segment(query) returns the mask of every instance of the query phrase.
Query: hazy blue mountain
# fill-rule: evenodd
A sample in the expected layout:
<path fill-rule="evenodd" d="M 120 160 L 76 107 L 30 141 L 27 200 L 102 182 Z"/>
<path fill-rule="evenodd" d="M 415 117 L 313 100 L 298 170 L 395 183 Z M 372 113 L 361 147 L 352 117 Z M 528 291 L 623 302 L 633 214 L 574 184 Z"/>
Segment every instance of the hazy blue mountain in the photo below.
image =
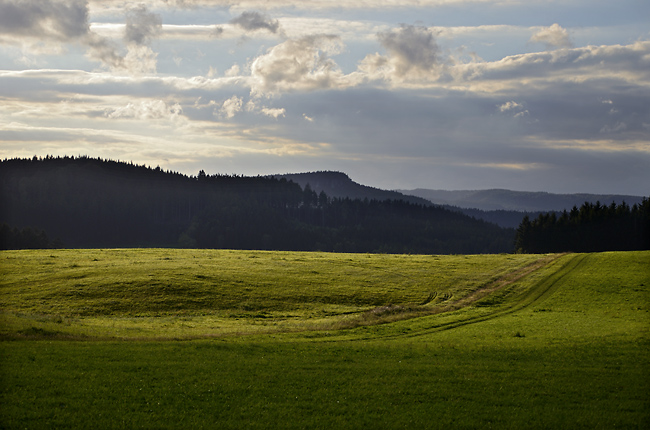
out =
<path fill-rule="evenodd" d="M 455 206 L 461 208 L 472 208 L 487 211 L 493 211 L 497 210 L 530 212 L 541 211 L 558 211 L 569 210 L 574 206 L 579 207 L 586 202 L 594 203 L 598 202 L 602 205 L 608 205 L 614 202 L 618 204 L 624 202 L 631 206 L 635 204 L 640 204 L 643 198 L 639 196 L 600 194 L 556 194 L 544 192 L 525 192 L 500 189 L 451 191 L 426 189 L 415 189 L 413 190 L 396 190 L 402 193 L 423 198 L 435 204 Z"/>

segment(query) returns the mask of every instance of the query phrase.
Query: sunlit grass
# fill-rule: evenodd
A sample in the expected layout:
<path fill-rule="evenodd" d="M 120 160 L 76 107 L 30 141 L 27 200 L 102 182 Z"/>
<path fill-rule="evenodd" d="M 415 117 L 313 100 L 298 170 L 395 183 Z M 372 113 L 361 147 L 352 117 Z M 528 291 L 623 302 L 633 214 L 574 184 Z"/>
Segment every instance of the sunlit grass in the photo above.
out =
<path fill-rule="evenodd" d="M 373 323 L 372 316 L 390 320 L 389 312 L 381 312 L 382 308 L 390 311 L 439 306 L 462 298 L 505 275 L 540 260 L 543 256 L 519 255 L 433 256 L 380 255 L 209 250 L 130 249 L 126 250 L 75 250 L 7 251 L 1 253 L 0 309 L 5 333 L 34 328 L 53 332 L 104 337 L 150 337 L 217 336 L 233 334 L 304 330 L 336 326 L 354 316 L 357 323 Z"/>
<path fill-rule="evenodd" d="M 53 258 L 30 252 L 1 254 L 16 261 L 3 267 L 2 302 L 5 341 L 1 342 L 0 428 L 254 428 L 484 428 L 517 429 L 582 428 L 587 429 L 646 428 L 650 418 L 650 252 L 575 254 L 559 256 L 386 256 L 311 254 L 277 254 L 206 251 L 205 257 L 220 255 L 234 280 L 238 261 L 257 260 L 292 257 L 291 271 L 240 271 L 240 277 L 259 280 L 258 293 L 248 296 L 259 308 L 211 309 L 204 303 L 219 303 L 219 289 L 193 287 L 192 292 L 204 292 L 199 301 L 179 292 L 172 297 L 195 306 L 174 314 L 135 300 L 136 315 L 115 306 L 94 306 L 88 297 L 65 295 L 64 285 L 39 296 L 36 277 L 28 268 L 35 260 Z M 361 283 L 355 287 L 359 303 L 346 304 L 344 297 L 328 303 L 310 302 L 304 292 L 325 279 L 324 268 L 339 262 L 363 281 L 363 269 L 394 273 L 401 266 L 430 279 L 427 287 L 409 283 L 404 276 L 387 275 L 386 288 L 392 288 L 391 303 L 373 302 L 372 288 Z M 115 271 L 107 263 L 103 269 L 108 281 L 125 272 L 129 262 L 114 258 L 140 252 L 141 267 L 158 266 L 161 250 L 112 251 Z M 59 263 L 64 274 L 89 265 L 85 253 L 102 251 L 61 251 Z M 376 313 L 390 316 L 399 307 L 416 309 L 421 314 L 391 322 L 359 324 Z M 164 269 L 191 284 L 193 273 L 186 252 L 176 266 L 164 259 Z M 296 281 L 284 293 L 277 291 L 290 272 Z M 315 330 L 294 329 L 322 317 Z M 328 287 L 324 281 L 312 290 L 321 298 Z M 286 307 L 276 308 L 282 293 L 288 296 Z M 80 258 L 76 263 L 62 263 L 63 256 Z M 95 268 L 87 272 L 88 278 L 100 280 Z M 120 289 L 105 287 L 116 300 Z M 292 320 L 293 329 L 274 327 Z M 274 300 L 264 301 L 263 290 L 268 290 Z M 96 310 L 79 314 L 65 308 Z M 137 282 L 121 292 L 137 291 Z M 7 292 L 30 294 L 17 299 Z M 55 270 L 39 281 L 55 278 Z M 546 259 L 532 271 L 530 264 Z M 229 287 L 240 295 L 244 287 Z M 28 287 L 19 287 L 21 275 Z M 205 333 L 222 333 L 205 339 Z M 416 290 L 400 294 L 401 288 Z"/>

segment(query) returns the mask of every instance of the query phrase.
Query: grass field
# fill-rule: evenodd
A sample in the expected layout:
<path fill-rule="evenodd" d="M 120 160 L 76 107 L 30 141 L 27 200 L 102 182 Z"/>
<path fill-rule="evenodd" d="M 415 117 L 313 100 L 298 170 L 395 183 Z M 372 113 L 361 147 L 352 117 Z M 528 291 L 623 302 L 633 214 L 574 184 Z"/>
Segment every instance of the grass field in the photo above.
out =
<path fill-rule="evenodd" d="M 174 250 L 46 250 L 0 252 L 0 298 L 1 428 L 413 428 L 649 428 L 650 420 L 650 252 L 550 255 L 425 256 Z"/>

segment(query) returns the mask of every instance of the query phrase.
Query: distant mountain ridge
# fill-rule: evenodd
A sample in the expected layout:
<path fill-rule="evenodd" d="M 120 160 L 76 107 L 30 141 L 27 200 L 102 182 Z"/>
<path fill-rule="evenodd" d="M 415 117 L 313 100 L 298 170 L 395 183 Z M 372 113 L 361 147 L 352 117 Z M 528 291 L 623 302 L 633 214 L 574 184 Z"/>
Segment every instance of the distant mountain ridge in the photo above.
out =
<path fill-rule="evenodd" d="M 598 201 L 603 205 L 608 205 L 614 202 L 618 204 L 624 201 L 630 206 L 641 203 L 643 197 L 624 195 L 571 194 L 555 194 L 543 192 L 525 192 L 500 189 L 451 191 L 426 189 L 404 190 L 385 190 L 359 184 L 355 182 L 345 173 L 333 171 L 319 171 L 315 172 L 269 175 L 277 179 L 284 178 L 298 184 L 303 190 L 308 183 L 310 188 L 317 193 L 324 191 L 329 197 L 340 198 L 379 200 L 401 200 L 426 206 L 435 205 L 508 228 L 517 228 L 525 215 L 535 219 L 540 213 L 560 212 L 565 209 L 569 210 L 574 206 L 579 207 L 586 202 L 594 203 Z"/>
<path fill-rule="evenodd" d="M 412 195 L 406 195 L 400 192 L 385 190 L 363 185 L 353 181 L 348 175 L 342 172 L 332 171 L 319 171 L 302 173 L 269 175 L 274 178 L 279 179 L 284 178 L 298 184 L 304 189 L 307 184 L 317 193 L 323 191 L 330 197 L 337 198 L 341 198 L 377 200 L 401 200 L 416 204 L 430 206 L 431 202 L 424 198 Z"/>
<path fill-rule="evenodd" d="M 397 190 L 398 192 L 423 198 L 435 204 L 454 206 L 461 208 L 476 209 L 487 211 L 499 210 L 529 212 L 544 212 L 570 210 L 573 206 L 580 207 L 584 202 L 594 203 L 598 202 L 602 205 L 609 205 L 613 202 L 617 204 L 624 202 L 631 206 L 642 202 L 643 196 L 604 194 L 556 194 L 544 192 L 530 192 L 514 191 L 503 189 L 471 190 L 463 190 L 453 191 L 426 189 L 415 189 L 413 190 Z"/>

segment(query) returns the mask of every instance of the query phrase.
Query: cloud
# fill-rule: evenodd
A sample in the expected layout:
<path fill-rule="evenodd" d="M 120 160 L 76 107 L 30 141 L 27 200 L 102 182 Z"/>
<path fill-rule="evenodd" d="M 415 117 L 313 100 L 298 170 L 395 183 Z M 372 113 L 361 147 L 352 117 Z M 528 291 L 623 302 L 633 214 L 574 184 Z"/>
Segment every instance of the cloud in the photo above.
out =
<path fill-rule="evenodd" d="M 89 32 L 88 21 L 88 9 L 85 0 L 72 0 L 67 2 L 46 0 L 1 0 L 0 5 L 0 34 L 39 38 L 48 38 L 63 41 L 67 41 L 85 36 Z"/>
<path fill-rule="evenodd" d="M 126 24 L 124 38 L 127 43 L 133 43 L 139 45 L 149 45 L 154 38 L 158 37 L 162 30 L 162 19 L 160 15 L 154 13 L 148 12 L 147 8 L 143 3 L 129 9 L 126 11 Z"/>
<path fill-rule="evenodd" d="M 365 74 L 371 79 L 385 79 L 395 83 L 419 81 L 430 81 L 435 80 L 439 77 L 441 64 L 439 56 L 439 48 L 437 44 L 434 31 L 426 27 L 409 25 L 403 25 L 398 29 L 393 29 L 377 33 L 377 37 L 381 45 L 386 51 L 388 55 L 372 54 L 365 57 L 359 65 L 359 70 Z"/>
<path fill-rule="evenodd" d="M 478 85 L 482 82 L 481 91 L 501 91 L 506 86 L 512 88 L 520 87 L 524 78 L 527 85 L 547 85 L 558 86 L 562 81 L 573 82 L 596 79 L 600 80 L 609 79 L 631 83 L 650 83 L 650 41 L 640 41 L 630 45 L 590 46 L 509 56 L 497 61 L 489 62 L 478 62 L 456 65 L 447 69 L 453 80 L 459 84 L 471 86 L 478 90 Z"/>
<path fill-rule="evenodd" d="M 128 51 L 122 63 L 129 72 L 133 74 L 143 74 L 154 73 L 156 72 L 157 56 L 150 47 L 133 44 L 128 46 Z"/>
<path fill-rule="evenodd" d="M 525 117 L 530 115 L 529 111 L 525 109 L 523 104 L 512 101 L 507 102 L 497 106 L 499 112 L 504 113 L 510 113 L 510 114 L 514 113 L 513 118 L 520 118 Z"/>
<path fill-rule="evenodd" d="M 128 10 L 126 14 L 126 23 L 124 34 L 124 40 L 127 45 L 127 52 L 124 56 L 111 40 L 91 30 L 89 23 L 88 3 L 84 0 L 72 0 L 68 1 L 56 0 L 0 0 L 0 41 L 11 42 L 22 45 L 24 50 L 39 52 L 58 53 L 62 50 L 61 43 L 79 44 L 87 47 L 87 57 L 100 62 L 114 70 L 123 70 L 132 73 L 144 73 L 155 72 L 157 55 L 147 45 L 161 33 L 162 21 L 159 15 L 148 12 L 146 6 L 140 5 Z M 52 45 L 56 49 L 46 49 Z"/>
<path fill-rule="evenodd" d="M 147 3 L 153 6 L 163 8 L 185 8 L 189 9 L 201 7 L 211 7 L 215 6 L 228 7 L 239 10 L 262 9 L 272 9 L 289 8 L 297 10 L 315 10 L 319 11 L 333 9 L 337 10 L 362 9 L 366 11 L 370 9 L 399 9 L 408 6 L 423 8 L 445 6 L 452 4 L 469 4 L 473 6 L 477 3 L 509 3 L 511 0 L 499 0 L 495 2 L 491 0 L 375 0 L 371 2 L 320 0 L 312 0 L 304 2 L 292 0 L 167 0 L 147 0 Z M 119 7 L 125 4 L 125 0 L 90 0 L 98 9 Z M 530 3 L 535 3 L 531 0 Z"/>
<path fill-rule="evenodd" d="M 162 30 L 162 18 L 157 14 L 149 12 L 144 4 L 127 9 L 126 16 L 126 25 L 124 31 L 124 39 L 127 45 L 127 53 L 123 63 L 126 69 L 133 73 L 137 74 L 156 73 L 157 54 L 148 46 L 155 38 L 159 36 Z"/>
<path fill-rule="evenodd" d="M 280 25 L 278 20 L 274 20 L 267 16 L 258 12 L 253 11 L 251 12 L 246 11 L 239 16 L 230 20 L 230 23 L 238 26 L 248 31 L 266 30 L 274 34 L 278 32 Z"/>
<path fill-rule="evenodd" d="M 170 105 L 162 100 L 147 100 L 133 103 L 129 103 L 125 106 L 113 109 L 107 109 L 104 114 L 107 118 L 120 118 L 146 120 L 152 120 L 164 119 L 173 120 L 183 113 L 180 104 L 176 103 Z"/>
<path fill-rule="evenodd" d="M 240 72 L 240 69 L 239 65 L 235 64 L 234 65 L 224 72 L 224 75 L 228 77 L 234 77 L 239 76 Z"/>
<path fill-rule="evenodd" d="M 428 28 L 408 25 L 404 25 L 398 30 L 393 30 L 379 33 L 378 38 L 382 46 L 387 50 L 395 68 L 395 73 L 399 76 L 405 76 L 410 70 L 415 70 L 428 72 L 436 65 L 438 48 L 433 34 Z"/>
<path fill-rule="evenodd" d="M 339 37 L 334 35 L 313 35 L 294 39 L 290 39 L 269 49 L 267 53 L 256 58 L 251 64 L 252 86 L 252 92 L 259 94 L 298 90 L 312 90 L 332 88 L 343 88 L 353 84 L 342 72 L 336 63 L 328 56 L 340 53 L 343 47 L 343 43 Z"/>
<path fill-rule="evenodd" d="M 286 109 L 282 108 L 268 108 L 264 107 L 260 110 L 263 114 L 277 119 L 277 118 L 281 116 L 284 117 L 286 112 Z"/>
<path fill-rule="evenodd" d="M 556 23 L 548 27 L 543 28 L 538 31 L 530 38 L 529 42 L 534 43 L 541 43 L 546 45 L 547 49 L 556 48 L 571 48 L 573 45 L 570 39 L 568 31 L 560 26 L 560 25 Z"/>
<path fill-rule="evenodd" d="M 60 53 L 63 49 L 60 43 L 78 43 L 88 47 L 88 56 L 95 60 L 101 61 L 113 67 L 122 67 L 122 59 L 111 42 L 90 30 L 88 6 L 85 0 L 72 0 L 67 2 L 51 0 L 0 0 L 0 41 L 22 45 L 24 51 L 41 54 L 48 53 Z"/>
<path fill-rule="evenodd" d="M 243 102 L 242 98 L 236 96 L 232 96 L 232 97 L 226 100 L 219 111 L 219 113 L 229 119 L 234 117 L 238 113 L 242 110 L 242 106 Z"/>
<path fill-rule="evenodd" d="M 498 108 L 500 112 L 504 112 L 515 109 L 519 110 L 523 107 L 522 104 L 518 103 L 514 101 L 510 101 L 498 106 Z"/>

